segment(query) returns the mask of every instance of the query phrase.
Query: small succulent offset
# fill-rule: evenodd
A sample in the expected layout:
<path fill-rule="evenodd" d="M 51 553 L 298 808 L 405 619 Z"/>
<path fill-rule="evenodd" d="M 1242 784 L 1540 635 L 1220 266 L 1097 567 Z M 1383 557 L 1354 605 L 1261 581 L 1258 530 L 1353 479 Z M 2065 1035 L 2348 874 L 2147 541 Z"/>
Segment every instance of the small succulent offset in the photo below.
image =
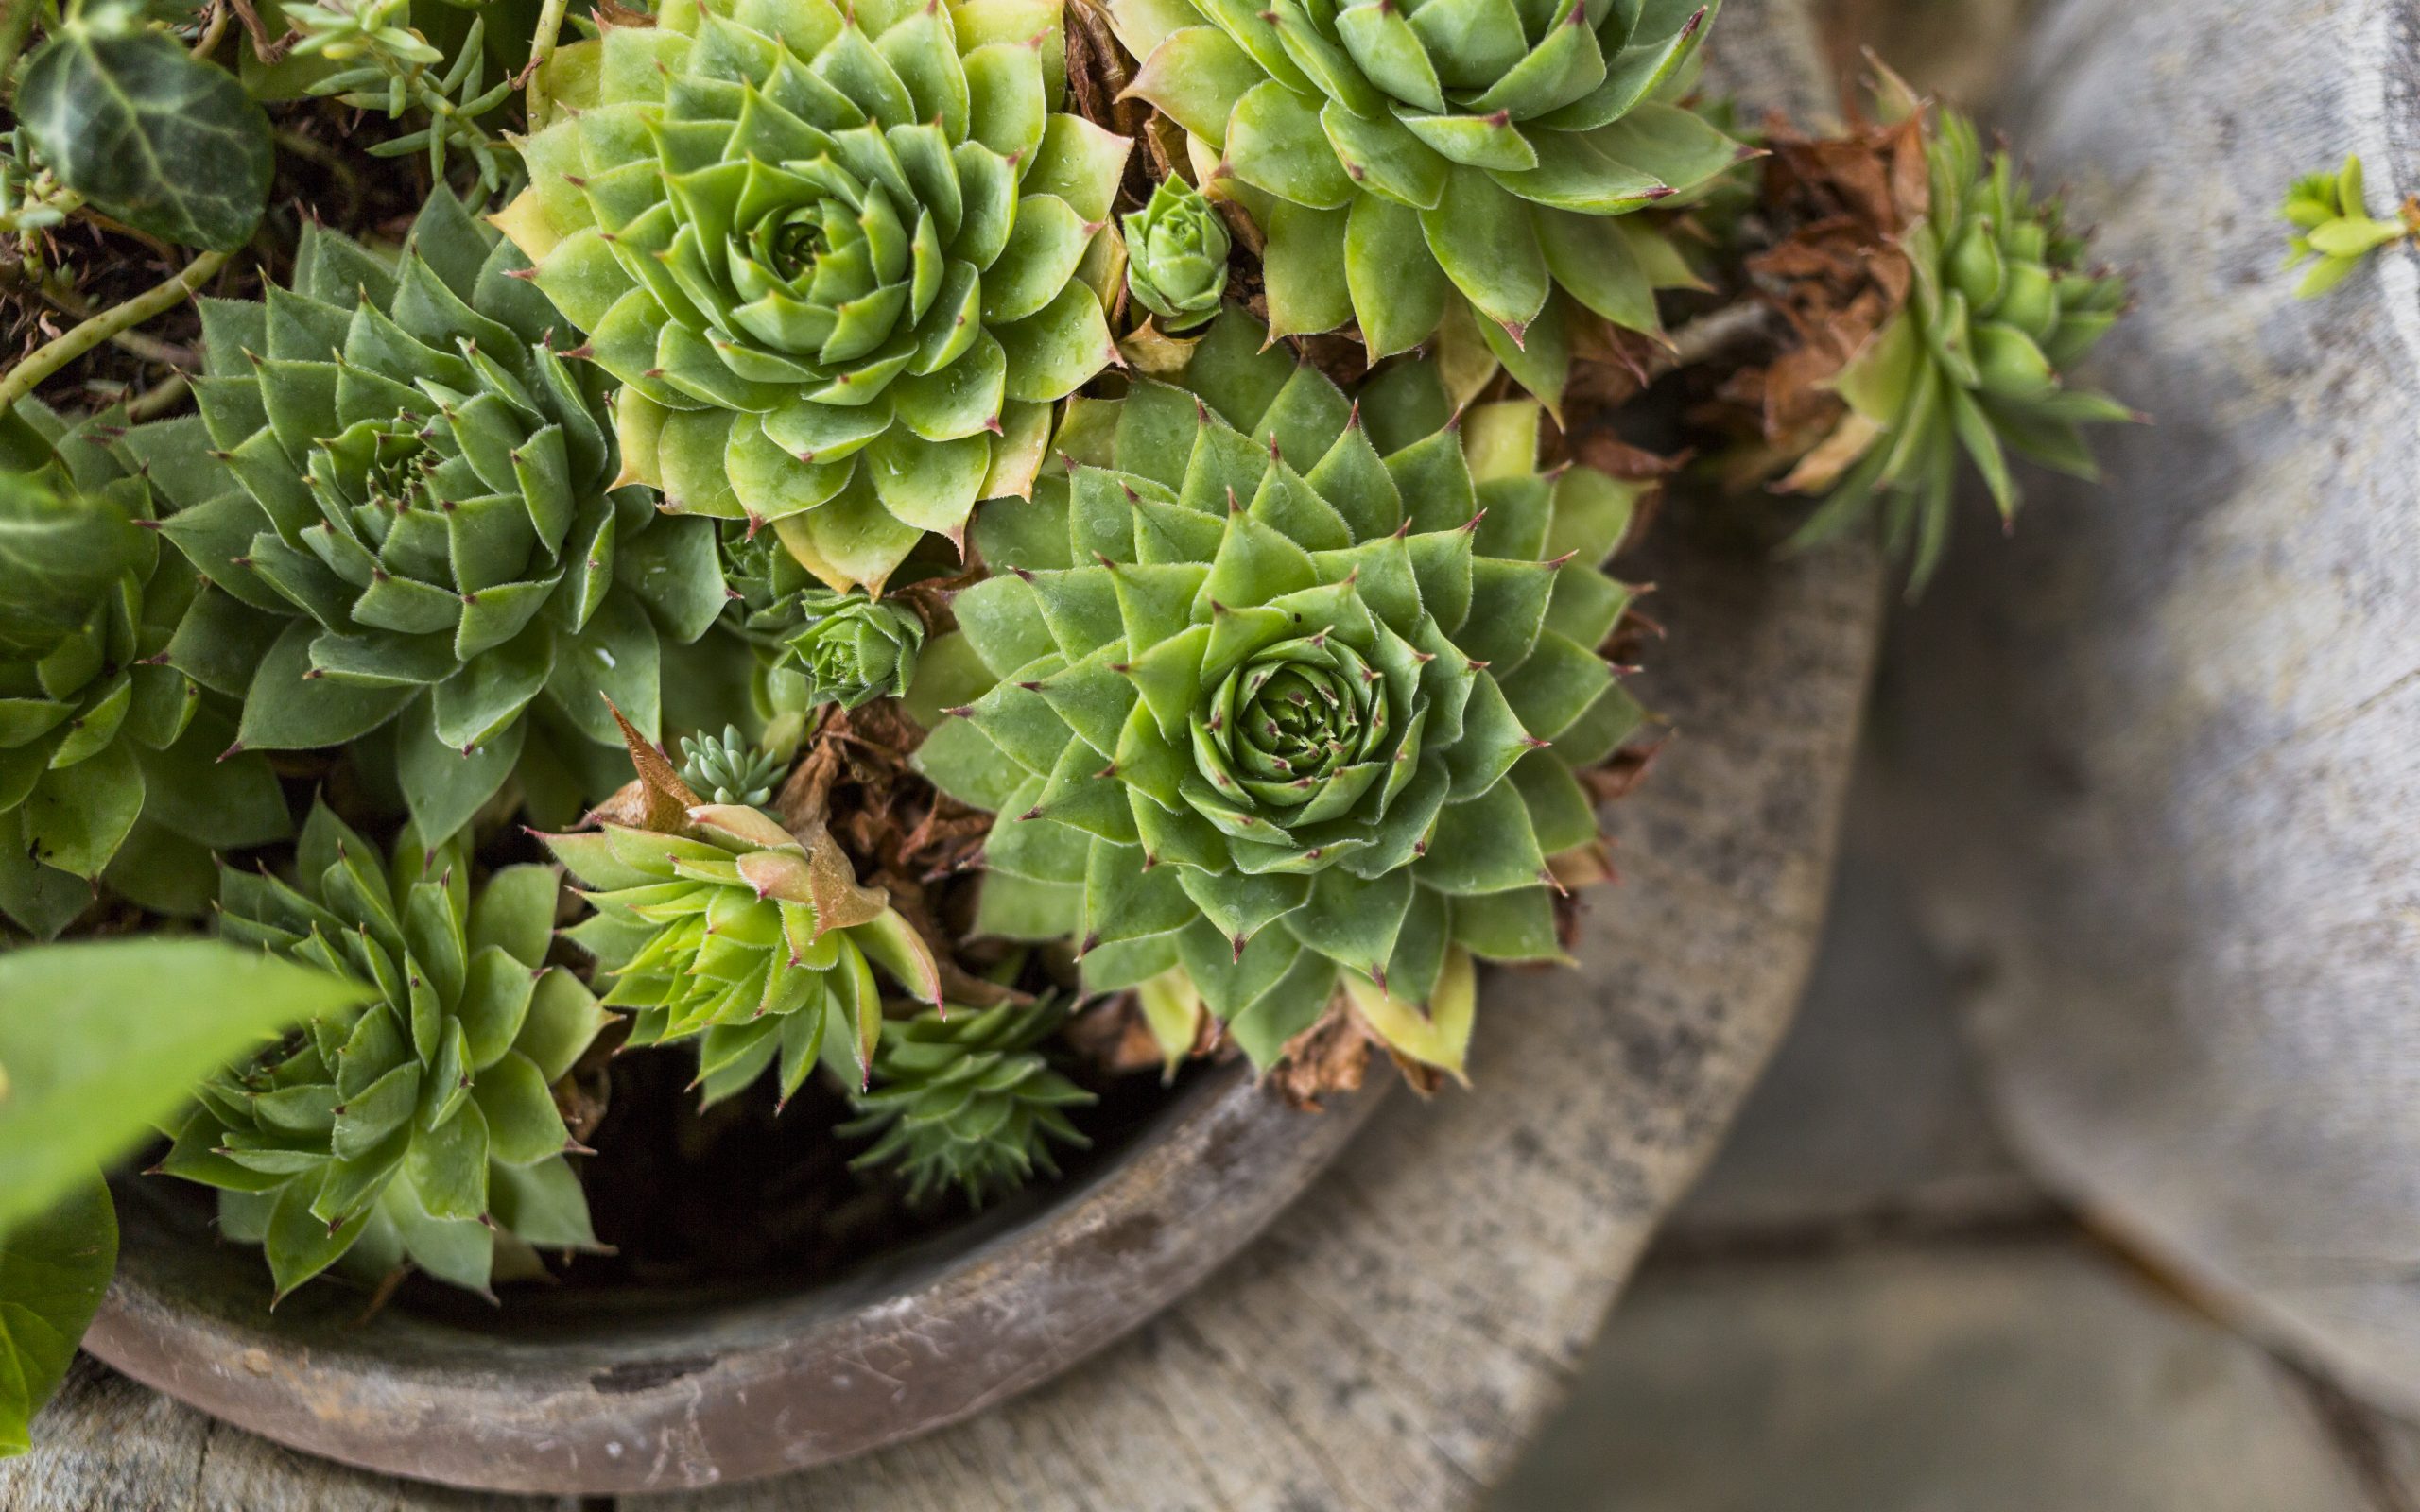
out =
<path fill-rule="evenodd" d="M 595 358 L 623 385 L 616 418 L 633 473 L 665 490 L 668 508 L 772 524 L 787 546 L 830 587 L 878 590 L 927 530 L 959 539 L 977 499 L 1027 491 L 1047 436 L 1049 408 L 1115 357 L 1098 290 L 1080 275 L 1108 215 L 1130 144 L 1058 109 L 1064 88 L 1059 0 L 667 0 L 653 26 L 616 26 L 556 55 L 563 111 L 522 146 L 532 184 L 497 220 L 537 264 L 537 283 L 588 336 Z"/>
<path fill-rule="evenodd" d="M 2395 242 L 2420 235 L 2420 200 L 2407 200 L 2394 220 L 2375 218 L 2367 209 L 2363 166 L 2358 155 L 2352 155 L 2338 172 L 2315 174 L 2297 181 L 2288 193 L 2279 214 L 2294 229 L 2285 267 L 2291 269 L 2313 258 L 2319 259 L 2296 290 L 2298 298 L 2312 299 L 2331 291 L 2354 272 L 2370 254 Z"/>
<path fill-rule="evenodd" d="M 943 791 L 1000 815 L 986 844 L 978 932 L 1080 942 L 1088 991 L 1132 987 L 1181 966 L 1248 1056 L 1264 1068 L 1353 981 L 1404 1007 L 1392 1021 L 1468 1024 L 1469 959 L 1561 960 L 1552 906 L 1560 864 L 1594 850 L 1598 823 L 1575 774 L 1608 758 L 1643 717 L 1599 652 L 1631 595 L 1598 569 L 1629 527 L 1635 493 L 1591 469 L 1538 473 L 1540 406 L 1528 401 L 1476 406 L 1454 422 L 1442 380 L 1428 364 L 1396 364 L 1352 402 L 1316 369 L 1291 364 L 1250 317 L 1232 311 L 1210 327 L 1176 387 L 1138 380 L 1124 400 L 1079 404 L 1058 440 L 1069 470 L 1046 476 L 1031 502 L 994 502 L 977 522 L 978 546 L 995 575 L 959 593 L 952 609 L 993 683 L 932 730 L 917 762 Z M 1389 1038 L 1397 1053 L 1459 1074 L 1461 1040 L 1426 1034 Z"/>
<path fill-rule="evenodd" d="M 613 982 L 603 1005 L 635 1014 L 628 1045 L 646 1046 L 698 1040 L 700 1084 L 708 1104 L 737 1093 L 779 1060 L 780 1097 L 786 1102 L 821 1062 L 853 1086 L 863 1086 L 872 1070 L 883 1011 L 873 963 L 927 1004 L 940 1001 L 939 969 L 929 948 L 878 890 L 860 887 L 840 847 L 820 829 L 801 839 L 758 808 L 701 803 L 667 784 L 661 830 L 610 822 L 598 831 L 544 836 L 545 842 L 583 887 L 596 914 L 568 932 Z"/>
<path fill-rule="evenodd" d="M 2084 242 L 2066 230 L 2058 201 L 2037 201 L 2005 152 L 1985 162 L 1973 123 L 1946 110 L 1925 145 L 1930 176 L 1928 210 L 1905 232 L 1900 246 L 1913 272 L 1910 301 L 1841 372 L 1835 386 L 1851 411 L 1840 430 L 1785 485 L 1808 491 L 1828 486 L 1830 495 L 1794 538 L 1794 545 L 1832 539 L 1878 515 L 1884 542 L 1895 557 L 1911 558 L 1910 593 L 1927 582 L 1948 536 L 1959 452 L 1962 449 L 1980 472 L 2004 521 L 2013 520 L 2019 503 L 2009 453 L 2087 480 L 2099 475 L 2081 424 L 2135 421 L 2134 411 L 2107 395 L 2067 385 L 2065 375 L 2099 343 L 2122 313 L 2129 296 L 2122 277 L 2083 271 Z M 1901 119 L 1923 108 L 1896 80 L 1886 80 L 1881 108 L 1886 120 Z"/>
<path fill-rule="evenodd" d="M 735 726 L 727 725 L 719 736 L 703 733 L 681 738 L 683 758 L 682 780 L 712 804 L 760 807 L 769 802 L 786 768 L 782 759 L 747 740 Z"/>
<path fill-rule="evenodd" d="M 927 627 L 916 610 L 894 601 L 877 601 L 860 593 L 840 593 L 811 587 L 798 593 L 772 615 L 787 627 L 779 632 L 781 650 L 776 666 L 803 677 L 808 708 L 833 704 L 853 711 L 878 697 L 898 696 L 912 682 Z M 764 628 L 765 619 L 751 620 L 752 628 Z"/>
<path fill-rule="evenodd" d="M 1227 282 L 1231 238 L 1219 212 L 1190 184 L 1174 176 L 1159 183 L 1144 208 L 1122 217 L 1128 249 L 1127 286 L 1134 299 L 1156 316 L 1170 333 L 1187 331 L 1217 315 Z"/>
<path fill-rule="evenodd" d="M 503 181 L 497 144 L 476 121 L 504 104 L 513 94 L 516 82 L 508 77 L 482 90 L 485 19 L 475 16 L 449 66 L 444 54 L 408 25 L 411 0 L 316 0 L 285 7 L 285 20 L 300 38 L 291 52 L 296 57 L 317 56 L 346 66 L 310 85 L 310 95 L 335 98 L 357 110 L 378 110 L 398 120 L 415 107 L 426 112 L 428 124 L 418 130 L 369 146 L 370 155 L 384 158 L 424 150 L 431 182 L 442 182 L 447 150 L 458 150 L 476 163 L 481 187 L 492 194 Z"/>
<path fill-rule="evenodd" d="M 539 815 L 561 823 L 617 783 L 619 737 L 600 693 L 652 734 L 658 723 L 662 647 L 698 641 L 727 603 L 712 523 L 660 516 L 645 490 L 627 487 L 607 416 L 601 373 L 561 356 L 546 343 L 562 319 L 524 278 L 520 254 L 442 191 L 423 209 L 397 266 L 334 233 L 304 227 L 293 289 L 270 289 L 265 304 L 202 300 L 208 373 L 194 383 L 201 415 L 138 427 L 125 443 L 179 506 L 163 531 L 209 581 L 168 646 L 171 664 L 244 701 L 238 739 L 248 750 L 337 747 L 384 730 L 410 812 L 427 833 L 452 833 L 518 772 Z"/>
<path fill-rule="evenodd" d="M 546 964 L 560 884 L 549 867 L 506 867 L 475 889 L 465 837 L 431 846 L 407 826 L 389 859 L 319 804 L 300 838 L 293 882 L 232 868 L 222 875 L 220 934 L 376 989 L 368 1005 L 319 1019 L 268 1052 L 203 1084 L 159 1169 L 220 1189 L 220 1228 L 231 1238 L 263 1245 L 281 1297 L 340 1261 L 348 1273 L 372 1280 L 407 1262 L 440 1280 L 484 1294 L 498 1267 L 527 1273 L 537 1250 L 595 1246 L 580 1185 L 562 1156 L 574 1145 L 552 1092 L 610 1019 L 574 973 Z"/>
<path fill-rule="evenodd" d="M 1006 1003 L 982 1010 L 958 1006 L 883 1022 L 873 1088 L 852 1098 L 859 1117 L 838 1130 L 846 1137 L 880 1137 L 851 1163 L 857 1169 L 895 1167 L 907 1177 L 910 1203 L 921 1203 L 953 1186 L 975 1207 L 1017 1189 L 1037 1175 L 1058 1176 L 1052 1146 L 1088 1147 L 1091 1142 L 1071 1124 L 1064 1109 L 1092 1104 L 1098 1099 L 1053 1068 L 1039 1047 L 1065 1020 L 1063 1005 L 1045 1001 L 1024 1005 Z"/>
<path fill-rule="evenodd" d="M 258 756 L 219 764 L 233 727 L 191 679 L 161 662 L 176 625 L 199 588 L 194 573 L 157 539 L 151 489 L 112 452 L 123 417 L 112 412 L 70 425 L 30 399 L 0 423 L 0 913 L 38 936 L 55 935 L 87 906 L 105 869 L 121 891 L 163 911 L 192 912 L 207 901 L 210 866 L 203 846 L 242 847 L 283 838 L 291 829 L 276 778 Z"/>
<path fill-rule="evenodd" d="M 1465 301 L 1496 358 L 1550 406 L 1560 402 L 1580 308 L 1627 328 L 1655 330 L 1651 282 L 1628 228 L 1610 220 L 1710 181 L 1738 160 L 1739 146 L 1692 112 L 1666 101 L 1702 41 L 1717 6 L 1693 0 L 1112 0 L 1112 19 L 1126 47 L 1144 61 L 1131 90 L 1191 133 L 1202 182 L 1239 200 L 1262 228 L 1270 324 L 1278 335 L 1323 331 L 1355 320 L 1375 357 L 1421 344 Z"/>

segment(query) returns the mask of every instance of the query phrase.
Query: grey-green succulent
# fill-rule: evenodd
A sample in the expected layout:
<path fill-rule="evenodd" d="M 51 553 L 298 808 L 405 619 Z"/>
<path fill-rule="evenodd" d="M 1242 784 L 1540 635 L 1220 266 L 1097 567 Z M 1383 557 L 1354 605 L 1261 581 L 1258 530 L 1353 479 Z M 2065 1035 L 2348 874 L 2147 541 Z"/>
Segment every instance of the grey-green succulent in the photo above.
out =
<path fill-rule="evenodd" d="M 955 1006 L 883 1022 L 871 1089 L 853 1097 L 858 1118 L 838 1129 L 846 1137 L 876 1137 L 874 1144 L 852 1162 L 858 1169 L 895 1167 L 908 1181 L 909 1201 L 921 1203 L 952 1187 L 977 1207 L 1016 1189 L 1037 1175 L 1058 1176 L 1053 1146 L 1088 1147 L 1091 1142 L 1069 1120 L 1066 1109 L 1098 1100 L 1053 1067 L 1040 1047 L 1065 1021 L 1063 1005 L 1045 1001 L 1028 1004 L 1005 1003 L 986 1009 Z"/>
<path fill-rule="evenodd" d="M 1435 1008 L 1441 983 L 1468 982 L 1448 959 L 1558 960 L 1552 859 L 1596 845 L 1596 815 L 1575 774 L 1609 757 L 1643 717 L 1600 650 L 1631 593 L 1598 569 L 1628 528 L 1636 491 L 1585 467 L 1539 473 L 1540 406 L 1526 400 L 1453 412 L 1430 366 L 1397 363 L 1351 401 L 1314 368 L 1295 366 L 1251 318 L 1232 311 L 1210 327 L 1176 387 L 1138 380 L 1122 400 L 1079 404 L 1057 442 L 1068 461 L 1026 502 L 994 501 L 977 520 L 977 544 L 994 575 L 959 593 L 951 607 L 985 674 L 976 696 L 935 727 L 916 759 L 942 789 L 999 816 L 987 842 L 977 929 L 1009 937 L 1078 941 L 1088 990 L 1131 987 L 1181 966 L 1254 1063 L 1266 1066 L 1331 1003 L 1341 978 L 1363 980 L 1412 1008 Z M 1459 1072 L 1459 1046 L 1416 1048 Z"/>
<path fill-rule="evenodd" d="M 995 0 L 946 7 L 911 0 L 667 0 L 652 26 L 617 26 L 557 55 L 563 110 L 523 146 L 532 183 L 498 220 L 537 263 L 537 282 L 588 335 L 596 359 L 625 386 L 616 412 L 631 466 L 681 511 L 771 523 L 798 558 L 832 587 L 879 589 L 927 530 L 958 538 L 978 498 L 1024 492 L 1041 457 L 1051 405 L 1115 358 L 1098 288 L 1107 264 L 1093 255 L 1131 145 L 1066 112 L 1059 0 Z"/>
<path fill-rule="evenodd" d="M 238 738 L 244 749 L 289 749 L 383 741 L 415 818 L 432 834 L 461 827 L 517 772 L 541 818 L 562 823 L 628 776 L 607 696 L 652 738 L 658 727 L 663 651 L 705 635 L 727 603 L 712 523 L 660 516 L 646 490 L 628 487 L 607 414 L 605 375 L 548 345 L 565 322 L 527 280 L 521 254 L 441 190 L 421 211 L 399 262 L 306 224 L 292 288 L 272 288 L 264 303 L 201 301 L 208 369 L 194 385 L 201 414 L 137 428 L 125 443 L 180 507 L 163 524 L 166 536 L 214 587 L 198 597 L 167 648 L 171 665 L 244 701 Z"/>
<path fill-rule="evenodd" d="M 204 846 L 234 848 L 274 841 L 291 833 L 288 812 L 275 778 L 259 756 L 218 762 L 233 734 L 231 719 L 190 678 L 162 662 L 175 627 L 200 587 L 190 567 L 158 542 L 153 490 L 115 449 L 124 417 L 113 412 L 70 424 L 29 399 L 0 423 L 0 913 L 40 936 L 55 934 L 91 902 L 98 878 L 138 902 L 171 912 L 196 912 L 208 901 L 212 869 Z"/>
<path fill-rule="evenodd" d="M 682 779 L 706 800 L 714 804 L 760 807 L 769 802 L 786 768 L 782 759 L 745 738 L 735 725 L 727 725 L 719 736 L 703 733 L 681 738 Z"/>
<path fill-rule="evenodd" d="M 1227 283 L 1231 238 L 1218 210 L 1190 184 L 1173 175 L 1159 184 L 1144 208 L 1122 218 L 1128 250 L 1127 285 L 1133 298 L 1160 318 L 1168 332 L 1185 332 L 1217 315 Z"/>
<path fill-rule="evenodd" d="M 1841 431 L 1816 455 L 1831 460 L 1855 455 L 1793 543 L 1813 544 L 1875 520 L 1893 555 L 1910 560 L 1910 593 L 1928 581 L 1948 537 L 1959 455 L 1962 450 L 1980 472 L 2004 522 L 2013 521 L 2020 502 L 2009 454 L 2089 480 L 2099 475 L 2082 424 L 2137 420 L 2132 409 L 2105 394 L 2069 385 L 2066 375 L 2110 331 L 2129 301 L 2124 278 L 2084 269 L 2085 242 L 2066 229 L 2058 200 L 2037 201 L 2005 151 L 1986 160 L 1972 122 L 1945 110 L 1927 140 L 1929 208 L 1899 239 L 1913 276 L 1910 301 L 1840 375 L 1835 386 L 1850 410 Z M 1897 80 L 1887 79 L 1880 106 L 1885 121 L 1902 120 L 1924 108 Z"/>
<path fill-rule="evenodd" d="M 1188 131 L 1200 181 L 1243 204 L 1262 230 L 1270 322 L 1280 335 L 1357 323 L 1374 357 L 1407 351 L 1427 339 L 1457 310 L 1476 311 L 1478 335 L 1530 392 L 1558 405 L 1582 311 L 1634 330 L 1656 330 L 1652 277 L 1635 244 L 1657 234 L 1616 219 L 1711 181 L 1739 159 L 1739 145 L 1674 101 L 1718 6 L 1700 0 L 1113 0 L 1109 9 L 1122 42 L 1143 62 L 1131 90 Z"/>
<path fill-rule="evenodd" d="M 374 988 L 368 1005 L 320 1018 L 264 1054 L 204 1083 L 160 1169 L 220 1189 L 220 1230 L 232 1239 L 263 1245 L 280 1297 L 340 1262 L 348 1274 L 375 1279 L 406 1262 L 448 1283 L 485 1293 L 501 1260 L 527 1270 L 534 1249 L 582 1248 L 596 1245 L 579 1182 L 563 1157 L 573 1143 L 553 1094 L 609 1019 L 576 974 L 547 963 L 560 883 L 550 867 L 510 866 L 475 886 L 468 843 L 459 835 L 431 848 L 407 826 L 389 858 L 319 804 L 301 833 L 292 880 L 231 868 L 222 875 L 220 934 Z"/>

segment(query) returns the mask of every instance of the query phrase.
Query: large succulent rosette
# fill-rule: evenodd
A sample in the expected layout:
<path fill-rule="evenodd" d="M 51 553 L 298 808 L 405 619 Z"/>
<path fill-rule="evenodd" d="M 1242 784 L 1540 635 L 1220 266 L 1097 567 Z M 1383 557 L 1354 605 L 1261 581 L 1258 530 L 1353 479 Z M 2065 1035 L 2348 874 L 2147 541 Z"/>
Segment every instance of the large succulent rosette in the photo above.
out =
<path fill-rule="evenodd" d="M 291 833 L 287 810 L 275 778 L 258 756 L 220 763 L 234 728 L 223 707 L 207 707 L 200 687 L 159 660 L 199 584 L 189 567 L 156 538 L 153 490 L 112 451 L 124 417 L 109 413 L 71 425 L 30 399 L 0 424 L 0 914 L 39 936 L 57 934 L 93 901 L 95 878 L 160 911 L 198 913 L 211 896 L 213 872 L 205 846 L 236 847 L 270 842 Z"/>
<path fill-rule="evenodd" d="M 994 502 L 977 521 L 978 546 L 995 575 L 958 594 L 952 609 L 984 671 L 978 694 L 933 729 L 917 760 L 944 791 L 1000 815 L 987 843 L 977 929 L 1012 937 L 1075 939 L 1093 991 L 1135 985 L 1181 967 L 1256 1064 L 1269 1065 L 1333 1000 L 1341 979 L 1405 1011 L 1372 1015 L 1379 1030 L 1432 1010 L 1467 1027 L 1468 959 L 1560 959 L 1553 910 L 1558 858 L 1592 850 L 1598 823 L 1575 773 L 1605 760 L 1642 717 L 1600 651 L 1631 594 L 1598 569 L 1629 526 L 1634 491 L 1586 468 L 1538 473 L 1539 406 L 1529 401 L 1478 407 L 1455 422 L 1432 368 L 1400 363 L 1352 402 L 1316 369 L 1295 367 L 1250 318 L 1231 311 L 1194 351 L 1181 388 L 1138 381 L 1123 401 L 1079 404 L 1057 443 L 1069 461 L 1026 502 Z M 1390 1038 L 1398 1051 L 1459 1072 L 1459 1047 L 1426 1034 Z"/>
<path fill-rule="evenodd" d="M 270 289 L 265 303 L 202 300 L 208 373 L 194 383 L 201 415 L 139 427 L 125 443 L 179 507 L 163 530 L 215 588 L 197 598 L 167 649 L 172 665 L 245 702 L 238 740 L 251 750 L 337 747 L 389 730 L 393 769 L 416 819 L 432 834 L 458 829 L 518 770 L 534 809 L 562 822 L 628 776 L 605 695 L 651 736 L 658 726 L 663 652 L 704 635 L 727 603 L 712 524 L 659 515 L 646 490 L 626 487 L 604 402 L 604 375 L 551 348 L 565 322 L 527 280 L 520 253 L 442 191 L 427 201 L 396 265 L 336 234 L 305 227 L 292 289 Z"/>
<path fill-rule="evenodd" d="M 1699 0 L 1112 0 L 1110 11 L 1124 44 L 1145 61 L 1131 90 L 1189 131 L 1204 183 L 1238 198 L 1263 230 L 1270 320 L 1280 335 L 1357 323 L 1374 356 L 1403 352 L 1426 340 L 1455 309 L 1467 305 L 1490 347 L 1530 392 L 1558 404 L 1580 306 L 1630 329 L 1654 330 L 1652 255 L 1641 257 L 1634 232 L 1612 220 L 1707 182 L 1737 160 L 1738 145 L 1665 95 L 1704 35 L 1717 5 Z"/>
<path fill-rule="evenodd" d="M 499 1267 L 519 1274 L 536 1267 L 535 1250 L 594 1246 L 585 1198 L 563 1155 L 573 1143 L 552 1092 L 609 1021 L 577 975 L 547 964 L 560 882 L 550 867 L 506 867 L 475 887 L 463 836 L 431 848 L 408 826 L 389 857 L 320 805 L 302 829 L 292 881 L 232 868 L 222 878 L 220 934 L 370 988 L 367 1005 L 315 1021 L 272 1050 L 205 1082 L 160 1169 L 220 1189 L 220 1228 L 231 1238 L 263 1245 L 281 1297 L 334 1264 L 372 1280 L 406 1262 L 448 1283 L 485 1293 Z"/>
<path fill-rule="evenodd" d="M 557 58 L 563 112 L 525 145 L 532 185 L 498 220 L 537 264 L 537 283 L 588 335 L 595 357 L 624 385 L 617 421 L 633 472 L 665 490 L 667 508 L 772 524 L 798 557 L 832 587 L 878 589 L 926 530 L 959 538 L 978 498 L 1027 491 L 1048 433 L 1049 408 L 1115 356 L 1087 256 L 1106 220 L 1130 144 L 1056 108 L 1065 91 L 1058 0 L 867 1 L 844 8 L 826 0 L 670 0 L 652 26 L 616 26 Z"/>

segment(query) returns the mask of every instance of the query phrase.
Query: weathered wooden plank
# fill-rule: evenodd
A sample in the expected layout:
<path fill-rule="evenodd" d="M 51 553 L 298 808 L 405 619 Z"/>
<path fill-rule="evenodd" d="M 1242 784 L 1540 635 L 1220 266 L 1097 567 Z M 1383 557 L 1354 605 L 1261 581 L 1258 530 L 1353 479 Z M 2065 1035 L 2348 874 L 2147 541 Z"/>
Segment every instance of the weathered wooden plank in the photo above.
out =
<path fill-rule="evenodd" d="M 2218 1293 L 2409 1411 L 2420 1411 L 2420 1295 L 2409 1279 L 2420 1244 L 2420 741 L 2419 435 L 2420 263 L 2398 248 L 2322 302 L 2296 302 L 2274 208 L 2293 178 L 2362 153 L 2377 209 L 2420 184 L 2413 4 L 2289 0 L 2066 0 L 2048 14 L 2013 98 L 2026 103 L 2017 129 L 2045 178 L 2068 181 L 2078 216 L 2102 225 L 2099 251 L 2135 273 L 2143 305 L 2100 353 L 2097 376 L 2158 423 L 2111 440 L 2105 488 L 2042 487 L 2021 519 L 2014 556 L 1982 539 L 1906 634 L 1907 790 L 1936 800 L 1910 810 L 1915 854 L 1933 863 L 1945 933 L 1990 978 L 1976 1022 L 2022 1152 L 2069 1194 Z"/>
<path fill-rule="evenodd" d="M 1708 1156 L 1790 1015 L 1820 928 L 1837 820 L 1881 614 L 1880 571 L 1858 550 L 1781 564 L 1724 558 L 1659 540 L 1641 572 L 1665 585 L 1656 606 L 1671 633 L 1638 689 L 1681 732 L 1655 780 L 1614 816 L 1627 885 L 1594 900 L 1579 973 L 1501 975 L 1491 982 L 1473 1090 L 1423 1106 L 1397 1096 L 1331 1174 L 1258 1245 L 1153 1324 L 1078 1371 L 964 1424 L 855 1462 L 753 1486 L 641 1505 L 677 1512 L 963 1512 L 989 1507 L 1151 1512 L 1422 1512 L 1470 1506 L 1553 1404 L 1655 1224 Z M 89 1366 L 41 1423 L 37 1453 L 0 1471 L 0 1507 L 202 1509 L 231 1483 L 263 1507 L 374 1504 L 408 1512 L 493 1505 L 303 1460 L 222 1429 Z M 1738 0 L 1726 14 L 1720 54 L 1727 85 L 1754 103 L 1818 109 L 1802 0 Z M 223 1439 L 246 1445 L 245 1481 L 225 1480 Z"/>

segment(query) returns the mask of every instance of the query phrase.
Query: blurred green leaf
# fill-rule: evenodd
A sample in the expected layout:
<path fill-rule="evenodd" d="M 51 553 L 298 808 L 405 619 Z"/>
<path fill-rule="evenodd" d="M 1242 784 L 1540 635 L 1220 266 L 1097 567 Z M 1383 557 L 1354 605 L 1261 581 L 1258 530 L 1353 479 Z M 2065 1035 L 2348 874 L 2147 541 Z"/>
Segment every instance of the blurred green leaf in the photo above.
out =
<path fill-rule="evenodd" d="M 74 1186 L 62 1201 L 0 1239 L 0 1459 L 22 1453 L 29 1448 L 28 1427 L 32 1416 L 60 1383 L 112 1277 L 119 1236 L 108 1187 L 95 1172 Z"/>
<path fill-rule="evenodd" d="M 190 939 L 130 938 L 29 948 L 0 954 L 0 1235 L 47 1208 L 91 1169 L 122 1155 L 182 1105 L 195 1082 L 286 1027 L 363 999 L 366 988 L 223 942 Z"/>

